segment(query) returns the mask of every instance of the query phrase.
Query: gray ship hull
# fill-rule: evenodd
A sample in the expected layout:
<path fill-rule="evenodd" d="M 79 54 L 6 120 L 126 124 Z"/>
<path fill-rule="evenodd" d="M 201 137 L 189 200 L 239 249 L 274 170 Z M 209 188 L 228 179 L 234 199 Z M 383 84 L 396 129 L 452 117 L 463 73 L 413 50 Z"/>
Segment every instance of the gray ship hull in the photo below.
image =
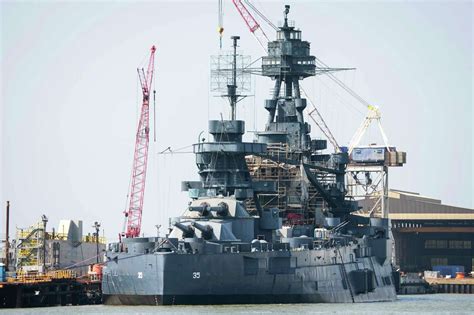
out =
<path fill-rule="evenodd" d="M 297 303 L 341 303 L 391 301 L 396 300 L 396 295 L 390 262 L 386 261 L 380 264 L 375 257 L 354 257 L 353 250 L 349 247 L 344 247 L 338 250 L 332 249 L 293 251 L 279 251 L 209 254 L 188 254 L 162 253 L 137 255 L 122 253 L 114 260 L 108 262 L 104 270 L 102 287 L 104 303 L 112 305 L 163 305 L 186 304 Z"/>
<path fill-rule="evenodd" d="M 271 78 L 275 83 L 271 99 L 264 100 L 268 114 L 264 131 L 256 132 L 254 142 L 243 142 L 246 121 L 235 119 L 235 109 L 239 98 L 237 84 L 237 41 L 239 37 L 233 37 L 232 68 L 232 81 L 227 81 L 225 98 L 231 100 L 232 120 L 209 120 L 209 140 L 204 139 L 193 146 L 200 181 L 184 181 L 181 189 L 188 192 L 191 200 L 181 216 L 170 219 L 169 232 L 165 237 L 132 237 L 140 233 L 126 232 L 120 242 L 110 244 L 103 272 L 102 291 L 105 304 L 135 304 L 144 305 L 259 303 L 345 303 L 391 301 L 397 298 L 389 259 L 391 246 L 388 219 L 356 216 L 351 213 L 360 209 L 355 199 L 347 198 L 346 169 L 350 159 L 349 154 L 336 145 L 334 154 L 322 153 L 327 147 L 325 140 L 311 139 L 311 129 L 303 114 L 307 103 L 300 93 L 300 80 L 323 72 L 316 67 L 316 57 L 310 54 L 310 43 L 301 39 L 301 31 L 288 23 L 289 6 L 285 6 L 283 25 L 277 29 L 277 39 L 268 43 L 268 55 L 262 57 L 262 75 Z M 137 231 L 136 222 L 128 217 L 128 227 L 133 232 Z"/>

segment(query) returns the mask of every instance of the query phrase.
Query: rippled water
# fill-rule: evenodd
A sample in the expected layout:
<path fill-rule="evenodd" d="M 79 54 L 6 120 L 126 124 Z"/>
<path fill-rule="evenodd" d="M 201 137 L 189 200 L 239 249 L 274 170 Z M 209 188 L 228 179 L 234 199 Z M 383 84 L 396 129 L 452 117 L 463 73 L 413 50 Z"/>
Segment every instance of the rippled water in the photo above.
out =
<path fill-rule="evenodd" d="M 102 305 L 88 306 L 77 306 L 0 310 L 0 313 L 17 314 L 66 314 L 70 315 L 83 314 L 292 314 L 296 313 L 313 314 L 398 314 L 408 313 L 429 314 L 474 314 L 474 295 L 439 294 L 431 295 L 417 295 L 399 296 L 398 300 L 394 302 L 354 304 L 281 304 L 259 305 L 228 305 L 222 306 L 218 305 L 208 306 L 106 306 Z"/>

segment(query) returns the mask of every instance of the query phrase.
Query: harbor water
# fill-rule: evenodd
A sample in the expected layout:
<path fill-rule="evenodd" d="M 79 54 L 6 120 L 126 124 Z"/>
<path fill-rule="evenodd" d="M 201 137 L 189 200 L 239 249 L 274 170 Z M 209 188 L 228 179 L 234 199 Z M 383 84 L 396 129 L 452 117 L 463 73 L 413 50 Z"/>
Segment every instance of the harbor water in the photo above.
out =
<path fill-rule="evenodd" d="M 63 314 L 67 313 L 76 315 L 83 314 L 172 314 L 224 314 L 228 315 L 235 314 L 357 314 L 408 314 L 412 313 L 423 314 L 471 314 L 474 309 L 474 295 L 448 294 L 433 294 L 429 295 L 413 295 L 399 296 L 396 302 L 386 302 L 351 304 L 281 304 L 259 305 L 219 305 L 197 306 L 110 306 L 100 305 L 39 308 L 19 309 L 6 309 L 0 310 L 0 314 Z"/>

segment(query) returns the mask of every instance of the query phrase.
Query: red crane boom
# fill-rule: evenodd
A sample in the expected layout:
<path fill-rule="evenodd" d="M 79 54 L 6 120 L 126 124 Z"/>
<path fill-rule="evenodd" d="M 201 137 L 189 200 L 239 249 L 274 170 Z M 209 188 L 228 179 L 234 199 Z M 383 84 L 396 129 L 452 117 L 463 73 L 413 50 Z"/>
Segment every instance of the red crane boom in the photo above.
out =
<path fill-rule="evenodd" d="M 155 46 L 151 46 L 151 52 L 146 74 L 143 69 L 137 69 L 142 90 L 143 99 L 140 118 L 137 131 L 132 172 L 132 177 L 130 191 L 130 201 L 128 209 L 124 211 L 127 222 L 126 229 L 124 235 L 128 238 L 138 237 L 141 230 L 142 215 L 146 178 L 149 142 L 149 102 L 151 86 L 153 78 L 154 66 L 154 57 L 156 49 Z"/>
<path fill-rule="evenodd" d="M 244 20 L 250 31 L 254 36 L 266 52 L 267 47 L 266 46 L 269 41 L 268 37 L 263 30 L 260 25 L 252 15 L 241 1 L 242 0 L 233 0 L 233 3 L 241 16 Z"/>

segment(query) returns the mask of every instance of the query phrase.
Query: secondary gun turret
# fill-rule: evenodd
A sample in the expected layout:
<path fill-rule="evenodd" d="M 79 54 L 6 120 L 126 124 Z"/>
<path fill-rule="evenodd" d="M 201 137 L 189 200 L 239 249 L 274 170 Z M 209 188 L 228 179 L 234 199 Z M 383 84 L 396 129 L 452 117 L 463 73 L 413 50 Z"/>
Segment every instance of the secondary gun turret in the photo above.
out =
<path fill-rule="evenodd" d="M 212 238 L 213 236 L 213 228 L 209 225 L 202 225 L 198 223 L 194 222 L 192 222 L 191 225 L 200 231 L 203 239 L 208 240 Z"/>
<path fill-rule="evenodd" d="M 186 238 L 190 238 L 194 237 L 195 233 L 194 228 L 190 226 L 177 222 L 176 222 L 172 224 L 183 232 L 183 237 Z"/>
<path fill-rule="evenodd" d="M 210 205 L 206 203 L 202 203 L 198 206 L 191 206 L 188 208 L 190 212 L 191 211 L 199 212 L 201 217 L 202 216 L 208 216 L 212 212 L 214 216 L 223 217 L 227 216 L 229 212 L 228 210 L 228 206 L 225 202 L 221 202 L 216 206 L 210 206 Z"/>

